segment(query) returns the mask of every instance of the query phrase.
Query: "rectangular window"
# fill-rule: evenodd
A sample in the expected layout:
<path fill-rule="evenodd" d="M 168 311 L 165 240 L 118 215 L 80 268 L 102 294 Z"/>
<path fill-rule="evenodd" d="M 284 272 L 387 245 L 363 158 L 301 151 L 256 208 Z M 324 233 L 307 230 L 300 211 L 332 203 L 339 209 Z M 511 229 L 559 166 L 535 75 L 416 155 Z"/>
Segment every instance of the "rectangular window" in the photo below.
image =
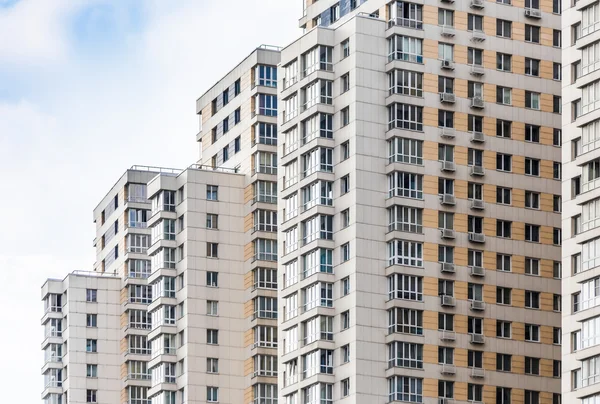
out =
<path fill-rule="evenodd" d="M 511 38 L 512 24 L 512 22 L 510 21 L 498 19 L 496 21 L 496 35 L 499 37 L 507 38 Z"/>
<path fill-rule="evenodd" d="M 525 40 L 526 42 L 539 43 L 540 41 L 540 27 L 527 24 L 525 24 Z"/>
<path fill-rule="evenodd" d="M 512 71 L 511 70 L 512 55 L 498 52 L 496 54 L 496 66 L 497 70 L 508 72 Z"/>
<path fill-rule="evenodd" d="M 496 102 L 500 104 L 507 105 L 511 105 L 512 103 L 512 89 L 506 87 L 496 86 Z"/>

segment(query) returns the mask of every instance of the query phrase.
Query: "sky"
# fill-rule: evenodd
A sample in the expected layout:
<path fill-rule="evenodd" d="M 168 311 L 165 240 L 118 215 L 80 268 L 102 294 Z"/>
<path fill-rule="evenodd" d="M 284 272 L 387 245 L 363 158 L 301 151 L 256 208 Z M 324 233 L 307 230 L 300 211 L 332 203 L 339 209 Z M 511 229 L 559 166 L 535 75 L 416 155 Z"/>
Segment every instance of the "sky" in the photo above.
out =
<path fill-rule="evenodd" d="M 0 366 L 0 385 L 4 402 L 36 403 L 41 401 L 43 356 L 40 347 L 44 333 L 39 322 L 44 312 L 39 289 L 48 277 L 61 279 L 73 270 L 91 270 L 94 262 L 92 210 L 125 170 L 135 164 L 183 168 L 197 161 L 199 148 L 194 139 L 199 128 L 194 101 L 260 44 L 286 46 L 302 33 L 297 27 L 303 0 L 0 0 L 0 183 L 0 209 L 3 213 L 4 231 L 0 232 L 0 270 L 4 275 L 0 285 L 3 330 L 0 334 L 0 346 L 4 346 L 3 360 L 11 366 Z"/>

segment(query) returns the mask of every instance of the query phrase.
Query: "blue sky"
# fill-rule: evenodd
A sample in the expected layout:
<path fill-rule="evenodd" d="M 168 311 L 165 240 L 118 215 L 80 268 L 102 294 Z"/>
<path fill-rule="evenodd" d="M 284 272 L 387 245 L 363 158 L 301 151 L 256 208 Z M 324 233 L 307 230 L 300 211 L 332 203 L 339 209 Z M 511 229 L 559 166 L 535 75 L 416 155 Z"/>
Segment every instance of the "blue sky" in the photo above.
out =
<path fill-rule="evenodd" d="M 0 206 L 4 214 L 4 232 L 0 232 L 0 266 L 6 277 L 0 284 L 1 302 L 20 309 L 6 311 L 4 321 L 25 330 L 17 337 L 0 333 L 1 345 L 13 347 L 5 358 L 15 366 L 0 371 L 4 384 L 16 387 L 7 391 L 6 402 L 38 402 L 42 388 L 41 376 L 42 354 L 39 348 L 42 337 L 40 287 L 47 277 L 61 278 L 71 270 L 91 270 L 94 260 L 92 210 L 120 175 L 133 164 L 184 167 L 196 161 L 198 153 L 195 134 L 199 130 L 194 101 L 215 81 L 260 44 L 286 45 L 301 33 L 296 24 L 302 12 L 301 0 L 145 0 L 0 0 L 0 94 L 0 182 L 4 191 Z"/>

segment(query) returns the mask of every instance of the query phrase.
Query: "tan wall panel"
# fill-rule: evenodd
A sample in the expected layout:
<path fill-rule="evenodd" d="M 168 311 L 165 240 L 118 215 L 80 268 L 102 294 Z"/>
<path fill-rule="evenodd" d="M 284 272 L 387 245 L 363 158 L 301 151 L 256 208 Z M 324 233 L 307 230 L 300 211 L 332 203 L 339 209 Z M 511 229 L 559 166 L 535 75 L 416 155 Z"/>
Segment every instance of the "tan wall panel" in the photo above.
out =
<path fill-rule="evenodd" d="M 454 157 L 455 159 L 455 163 L 458 165 L 462 165 L 466 166 L 468 163 L 468 148 L 460 146 L 456 146 L 455 149 L 455 153 Z"/>
<path fill-rule="evenodd" d="M 253 373 L 254 366 L 253 365 L 253 358 L 247 358 L 244 363 L 244 375 L 247 376 Z"/>
<path fill-rule="evenodd" d="M 438 177 L 434 176 L 425 175 L 423 181 L 423 189 L 424 193 L 428 194 L 437 195 L 438 193 Z"/>
<path fill-rule="evenodd" d="M 485 336 L 489 338 L 492 338 L 496 336 L 496 320 L 491 318 L 485 318 L 484 320 L 484 324 L 483 331 Z"/>
<path fill-rule="evenodd" d="M 244 203 L 247 203 L 253 200 L 254 192 L 253 185 L 251 184 L 244 189 Z"/>
<path fill-rule="evenodd" d="M 454 290 L 456 299 L 459 300 L 467 300 L 468 294 L 468 282 L 456 281 L 455 284 Z"/>
<path fill-rule="evenodd" d="M 541 292 L 540 297 L 540 306 L 541 310 L 548 311 L 553 311 L 553 293 Z"/>
<path fill-rule="evenodd" d="M 495 170 L 496 168 L 496 152 L 488 150 L 484 150 L 483 157 L 483 165 L 486 170 Z"/>
<path fill-rule="evenodd" d="M 483 56 L 483 64 L 485 68 L 495 70 L 496 68 L 496 52 L 491 50 L 486 49 Z M 494 25 L 493 35 L 495 35 L 495 27 Z"/>
<path fill-rule="evenodd" d="M 425 277 L 423 280 L 423 291 L 424 295 L 429 296 L 438 296 L 438 280 L 437 278 L 429 277 Z"/>
<path fill-rule="evenodd" d="M 426 261 L 433 262 L 437 262 L 438 260 L 438 245 L 433 243 L 424 243 L 424 258 Z"/>
<path fill-rule="evenodd" d="M 523 89 L 517 88 L 513 88 L 512 91 L 512 105 L 519 108 L 524 108 L 525 106 L 525 90 Z"/>
<path fill-rule="evenodd" d="M 468 262 L 468 249 L 464 247 L 456 247 L 455 250 L 455 264 L 459 266 L 466 266 Z M 455 224 L 456 226 L 456 222 L 455 220 Z"/>
<path fill-rule="evenodd" d="M 524 308 L 525 302 L 525 291 L 522 289 L 512 289 L 511 296 L 511 305 L 514 307 Z"/>
<path fill-rule="evenodd" d="M 525 237 L 525 224 L 521 222 L 513 222 L 512 225 L 512 238 L 515 240 L 524 241 Z"/>
<path fill-rule="evenodd" d="M 247 318 L 251 317 L 254 311 L 254 304 L 253 300 L 249 300 L 245 302 L 244 307 L 244 316 Z"/>
<path fill-rule="evenodd" d="M 525 157 L 523 156 L 517 155 L 513 155 L 512 160 L 512 172 L 516 174 L 524 174 L 525 172 Z"/>
<path fill-rule="evenodd" d="M 435 345 L 429 345 L 425 344 L 423 350 L 423 359 L 425 363 L 436 364 L 438 364 L 438 347 Z"/>
<path fill-rule="evenodd" d="M 466 132 L 468 128 L 468 114 L 459 113 L 455 113 L 455 117 L 454 122 L 456 131 L 461 131 Z"/>
<path fill-rule="evenodd" d="M 523 256 L 512 256 L 511 261 L 511 268 L 513 273 L 522 274 L 524 273 L 525 263 L 525 257 Z"/>
<path fill-rule="evenodd" d="M 424 159 L 429 160 L 437 161 L 438 159 L 438 142 L 424 141 L 423 146 L 423 155 Z"/>
<path fill-rule="evenodd" d="M 455 332 L 459 334 L 467 334 L 468 328 L 468 322 L 467 324 L 468 318 L 466 317 L 468 316 L 456 314 L 458 315 L 455 315 Z"/>
<path fill-rule="evenodd" d="M 460 402 L 466 402 L 468 397 L 468 384 L 465 382 L 456 382 L 455 385 L 454 393 L 455 399 L 456 400 Z"/>
<path fill-rule="evenodd" d="M 454 21 L 455 27 L 456 30 L 465 31 L 467 31 L 468 27 L 468 13 L 460 11 L 455 11 Z"/>
<path fill-rule="evenodd" d="M 551 245 L 553 245 L 553 227 L 547 226 L 541 226 L 540 229 L 540 240 L 542 244 Z"/>
<path fill-rule="evenodd" d="M 424 209 L 423 216 L 423 223 L 424 227 L 431 228 L 438 228 L 438 212 L 437 210 L 429 209 Z"/>
<path fill-rule="evenodd" d="M 423 88 L 425 92 L 436 93 L 438 92 L 438 79 L 437 75 L 432 74 L 428 73 L 424 73 L 424 79 Z"/>
<path fill-rule="evenodd" d="M 249 289 L 253 287 L 254 281 L 254 274 L 251 270 L 244 275 L 244 287 L 245 289 Z"/>
<path fill-rule="evenodd" d="M 540 264 L 541 268 L 541 276 L 545 278 L 553 278 L 554 276 L 554 268 L 553 264 L 554 265 L 552 260 L 548 260 L 542 259 Z"/>
<path fill-rule="evenodd" d="M 459 180 L 455 180 L 454 189 L 455 194 L 456 198 L 463 199 L 467 199 L 468 191 L 468 183 L 467 181 Z"/>
<path fill-rule="evenodd" d="M 454 227 L 457 232 L 462 233 L 466 233 L 468 229 L 468 217 L 466 214 L 456 213 L 454 219 Z M 467 254 L 465 250 L 465 260 Z"/>
<path fill-rule="evenodd" d="M 549 179 L 553 179 L 554 178 L 553 173 L 553 166 L 554 162 L 549 160 L 541 160 L 540 163 L 540 176 L 543 178 Z"/>
<path fill-rule="evenodd" d="M 251 242 L 247 244 L 246 245 L 244 249 L 244 260 L 246 261 L 253 257 L 254 253 L 254 244 Z"/>
<path fill-rule="evenodd" d="M 437 312 L 429 311 L 424 311 L 423 316 L 423 325 L 425 329 L 433 330 L 437 330 L 438 328 L 438 314 Z"/>
<path fill-rule="evenodd" d="M 438 380 L 436 379 L 424 379 L 423 382 L 423 395 L 426 397 L 438 397 Z"/>
<path fill-rule="evenodd" d="M 542 111 L 552 113 L 553 111 L 553 95 L 551 94 L 546 93 L 542 93 L 540 97 L 540 108 Z"/>
<path fill-rule="evenodd" d="M 425 58 L 437 59 L 438 57 L 438 41 L 426 39 L 424 42 L 423 50 L 423 54 Z"/>
<path fill-rule="evenodd" d="M 483 29 L 487 36 L 496 36 L 496 18 L 492 17 L 486 15 L 483 20 Z"/>
<path fill-rule="evenodd" d="M 436 108 L 424 107 L 423 110 L 423 122 L 425 126 L 438 127 L 438 109 Z"/>
<path fill-rule="evenodd" d="M 496 270 L 496 253 L 492 251 L 488 251 L 486 249 L 483 253 L 484 256 L 483 259 L 484 268 L 486 268 L 486 270 Z"/>
<path fill-rule="evenodd" d="M 483 287 L 483 297 L 484 301 L 488 304 L 495 304 L 496 300 L 496 286 L 494 285 L 484 284 Z"/>
<path fill-rule="evenodd" d="M 541 210 L 548 212 L 553 212 L 554 210 L 553 201 L 554 203 L 554 195 L 545 193 L 542 193 L 540 199 L 540 206 Z"/>
<path fill-rule="evenodd" d="M 247 347 L 253 345 L 254 341 L 254 331 L 253 329 L 249 329 L 245 331 L 244 336 L 244 346 Z"/>
<path fill-rule="evenodd" d="M 553 341 L 553 327 L 549 326 L 541 326 L 540 329 L 540 340 L 542 344 L 552 345 Z"/>
<path fill-rule="evenodd" d="M 516 355 L 512 355 L 511 362 L 511 369 L 512 373 L 520 374 L 524 374 L 525 365 L 524 362 L 524 356 Z"/>
<path fill-rule="evenodd" d="M 244 217 L 244 231 L 247 232 L 253 228 L 254 226 L 254 213 L 250 213 Z"/>
<path fill-rule="evenodd" d="M 544 377 L 553 377 L 553 361 L 554 360 L 541 358 L 540 361 L 540 375 Z"/>
<path fill-rule="evenodd" d="M 486 83 L 484 86 L 483 90 L 484 94 L 484 101 L 490 103 L 495 103 L 496 101 L 496 85 L 490 83 Z"/>
<path fill-rule="evenodd" d="M 454 356 L 455 366 L 460 367 L 467 367 L 468 365 L 468 352 L 466 349 L 456 348 L 455 351 Z"/>
<path fill-rule="evenodd" d="M 512 39 L 518 41 L 524 41 L 525 35 L 525 24 L 523 23 L 514 21 L 512 24 Z M 513 1 L 513 6 L 517 7 L 514 0 Z M 519 2 L 524 3 L 524 0 L 518 0 Z M 513 59 L 514 61 L 514 57 L 513 55 Z M 521 72 L 522 70 L 518 71 Z"/>
<path fill-rule="evenodd" d="M 467 64 L 468 59 L 467 54 L 467 46 L 460 45 L 456 45 L 454 49 L 454 52 L 455 62 L 459 64 Z"/>
<path fill-rule="evenodd" d="M 428 5 L 424 5 L 423 8 L 423 23 L 427 25 L 438 25 L 438 11 L 437 7 L 432 6 Z"/>
<path fill-rule="evenodd" d="M 541 60 L 540 65 L 540 76 L 545 79 L 553 80 L 553 62 L 548 60 Z"/>
<path fill-rule="evenodd" d="M 541 45 L 546 46 L 552 47 L 553 45 L 553 29 L 548 27 L 544 27 L 542 26 L 540 31 L 540 41 Z"/>
<path fill-rule="evenodd" d="M 518 341 L 524 341 L 525 339 L 525 330 L 524 323 L 512 323 L 512 339 Z"/>

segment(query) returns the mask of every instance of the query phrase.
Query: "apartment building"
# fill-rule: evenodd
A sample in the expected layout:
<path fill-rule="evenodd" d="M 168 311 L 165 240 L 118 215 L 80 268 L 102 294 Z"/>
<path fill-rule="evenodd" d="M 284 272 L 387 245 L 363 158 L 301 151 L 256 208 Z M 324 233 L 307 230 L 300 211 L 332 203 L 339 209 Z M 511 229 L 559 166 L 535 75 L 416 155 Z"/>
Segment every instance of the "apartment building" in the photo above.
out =
<path fill-rule="evenodd" d="M 563 102 L 565 109 L 562 120 L 564 133 L 562 159 L 564 166 L 564 179 L 562 184 L 564 241 L 562 254 L 563 260 L 563 280 L 562 287 L 565 304 L 562 321 L 563 357 L 562 389 L 565 403 L 600 404 L 599 368 L 595 365 L 600 362 L 600 312 L 598 306 L 600 271 L 596 264 L 600 251 L 596 247 L 600 241 L 598 229 L 596 206 L 600 206 L 597 181 L 600 164 L 599 153 L 600 125 L 597 101 L 600 96 L 598 70 L 600 35 L 597 31 L 600 18 L 600 7 L 598 2 L 575 1 L 563 3 Z"/>
<path fill-rule="evenodd" d="M 47 404 L 86 403 L 90 402 L 106 404 L 120 403 L 122 384 L 120 375 L 122 362 L 120 349 L 121 333 L 120 319 L 121 315 L 120 297 L 122 281 L 119 276 L 109 273 L 87 272 L 76 271 L 66 276 L 63 280 L 48 279 L 42 287 L 42 298 L 45 310 L 41 322 L 44 328 L 44 339 L 42 345 L 44 360 L 42 371 L 44 379 L 43 402 Z"/>
<path fill-rule="evenodd" d="M 391 402 L 556 404 L 561 402 L 561 189 L 561 30 L 560 4 L 549 1 L 438 0 L 429 2 L 308 0 L 300 23 L 306 34 L 282 50 L 279 77 L 279 274 L 279 403 L 386 403 Z"/>
<path fill-rule="evenodd" d="M 53 383 L 45 383 L 44 398 L 51 404 L 76 403 L 168 404 L 218 402 L 235 404 L 263 399 L 273 401 L 277 396 L 277 288 L 276 284 L 277 232 L 277 70 L 279 51 L 277 47 L 260 46 L 198 100 L 200 161 L 184 170 L 134 166 L 121 177 L 94 210 L 96 259 L 93 274 L 106 276 L 115 292 L 103 300 L 113 304 L 112 319 L 116 319 L 116 345 L 97 342 L 97 358 L 110 358 L 114 370 L 98 365 L 92 373 L 77 373 L 77 391 L 66 382 L 67 371 L 59 361 L 51 361 L 42 371 L 48 381 L 53 374 Z M 70 282 L 49 281 L 53 288 L 51 297 L 44 285 L 43 300 L 54 299 L 53 310 L 41 320 L 47 331 L 43 348 L 51 359 L 73 345 L 69 330 L 75 328 L 84 336 L 106 335 L 103 326 L 86 324 L 85 317 L 66 316 L 64 302 L 73 295 Z M 51 326 L 60 327 L 60 336 L 50 331 Z M 80 367 L 69 367 L 70 372 L 80 371 Z M 112 377 L 110 384 L 103 380 Z"/>

